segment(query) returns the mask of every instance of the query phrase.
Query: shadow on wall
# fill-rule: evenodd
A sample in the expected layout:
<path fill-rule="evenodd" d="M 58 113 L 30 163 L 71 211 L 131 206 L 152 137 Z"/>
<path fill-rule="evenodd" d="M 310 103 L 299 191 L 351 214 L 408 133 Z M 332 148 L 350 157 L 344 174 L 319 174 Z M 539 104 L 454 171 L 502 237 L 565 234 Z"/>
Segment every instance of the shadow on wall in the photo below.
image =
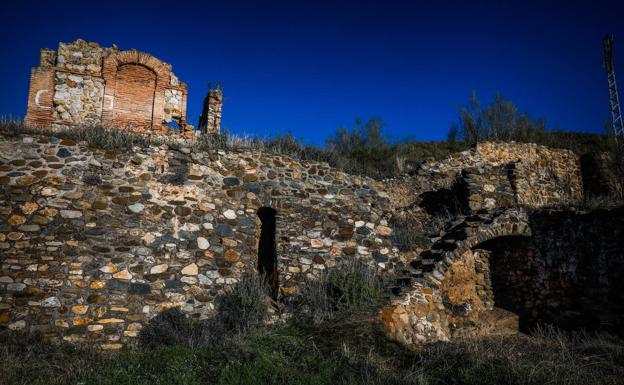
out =
<path fill-rule="evenodd" d="M 162 183 L 174 185 L 179 186 L 184 185 L 188 178 L 189 169 L 188 164 L 184 161 L 177 161 L 171 162 L 167 170 L 167 173 L 161 176 L 160 181 Z"/>
<path fill-rule="evenodd" d="M 425 210 L 428 214 L 433 216 L 453 214 L 459 214 L 466 211 L 467 207 L 466 203 L 468 198 L 468 193 L 465 184 L 462 179 L 457 179 L 450 188 L 443 188 L 433 191 L 429 191 L 422 193 L 419 197 L 421 200 L 419 206 Z"/>
<path fill-rule="evenodd" d="M 483 242 L 474 248 L 489 266 L 489 284 L 488 293 L 494 307 L 503 309 L 518 315 L 520 332 L 528 332 L 536 326 L 534 317 L 536 309 L 532 305 L 531 299 L 534 295 L 532 285 L 537 276 L 537 272 L 534 264 L 533 251 L 531 247 L 531 238 L 524 236 L 505 236 Z"/>
<path fill-rule="evenodd" d="M 513 312 L 520 317 L 520 331 L 528 332 L 539 324 L 553 324 L 564 329 L 606 330 L 621 335 L 624 324 L 624 236 L 624 208 L 610 210 L 598 210 L 584 214 L 569 211 L 551 212 L 536 212 L 530 216 L 531 237 L 515 236 L 501 237 L 478 244 L 474 249 L 485 251 L 489 256 L 491 287 L 493 294 L 494 306 Z"/>
<path fill-rule="evenodd" d="M 588 153 L 580 156 L 580 162 L 585 198 L 588 199 L 599 197 L 605 197 L 622 196 L 622 183 L 615 170 L 615 163 L 609 153 Z"/>

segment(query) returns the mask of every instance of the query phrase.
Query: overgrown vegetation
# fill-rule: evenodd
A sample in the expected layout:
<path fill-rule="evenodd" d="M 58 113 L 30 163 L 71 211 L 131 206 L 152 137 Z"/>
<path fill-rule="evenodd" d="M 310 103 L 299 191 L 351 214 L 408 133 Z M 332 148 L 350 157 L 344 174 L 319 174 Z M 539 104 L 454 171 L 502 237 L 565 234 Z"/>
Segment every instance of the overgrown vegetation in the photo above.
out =
<path fill-rule="evenodd" d="M 315 279 L 306 281 L 299 293 L 291 299 L 289 308 L 299 320 L 319 323 L 325 321 L 349 317 L 357 314 L 366 313 L 380 306 L 385 298 L 383 290 L 386 282 L 389 278 L 383 278 L 373 269 L 361 262 L 355 261 L 343 262 L 338 268 L 325 271 Z"/>
<path fill-rule="evenodd" d="M 220 384 L 224 385 L 265 384 L 305 385 L 326 384 L 414 385 L 445 384 L 567 384 L 618 384 L 624 374 L 624 341 L 605 334 L 565 333 L 553 328 L 540 328 L 532 335 L 505 336 L 431 344 L 417 351 L 411 351 L 387 338 L 373 317 L 383 300 L 378 276 L 366 266 L 352 263 L 324 273 L 301 292 L 300 297 L 289 309 L 296 315 L 286 321 L 266 325 L 269 313 L 268 288 L 263 277 L 246 276 L 232 291 L 221 296 L 216 302 L 217 314 L 211 319 L 201 323 L 193 323 L 179 310 L 173 309 L 152 320 L 141 334 L 139 348 L 113 352 L 102 352 L 93 347 L 50 342 L 37 336 L 18 334 L 0 334 L 0 385 L 28 384 L 39 385 L 73 384 L 98 385 Z M 318 306 L 312 313 L 309 306 Z"/>
<path fill-rule="evenodd" d="M 270 291 L 263 277 L 247 273 L 230 292 L 218 296 L 215 300 L 216 314 L 209 319 L 197 322 L 193 322 L 181 311 L 177 308 L 170 309 L 161 313 L 150 321 L 148 325 L 141 330 L 139 337 L 140 345 L 144 348 L 156 348 L 166 346 L 183 345 L 192 348 L 202 347 L 206 348 L 218 345 L 225 339 L 234 339 L 246 336 L 263 326 L 269 316 L 268 312 L 269 306 L 268 295 Z"/>
<path fill-rule="evenodd" d="M 451 221 L 456 217 L 456 213 L 445 210 L 433 214 L 429 220 L 425 221 L 403 216 L 394 216 L 391 223 L 393 230 L 393 240 L 395 245 L 402 251 L 414 251 L 419 247 L 423 248 L 431 246 L 431 239 L 439 236 L 441 230 Z"/>
<path fill-rule="evenodd" d="M 162 140 L 140 134 L 104 126 L 81 126 L 67 127 L 62 129 L 29 127 L 25 125 L 20 121 L 11 119 L 2 119 L 0 122 L 0 133 L 7 136 L 28 135 L 36 135 L 53 136 L 62 139 L 70 139 L 78 142 L 85 141 L 89 146 L 105 150 L 116 151 L 127 151 L 131 150 L 133 146 L 148 146 L 151 144 L 157 144 L 162 142 Z"/>
<path fill-rule="evenodd" d="M 473 91 L 467 104 L 459 109 L 459 120 L 457 124 L 452 125 L 448 133 L 449 142 L 461 141 L 469 145 L 484 141 L 513 141 L 527 143 L 534 143 L 557 148 L 569 149 L 580 155 L 589 152 L 613 152 L 617 147 L 613 138 L 607 128 L 604 135 L 599 134 L 556 131 L 547 130 L 544 118 L 535 119 L 527 112 L 521 112 L 514 102 L 506 99 L 501 94 L 496 94 L 491 102 L 484 105 L 477 95 L 476 91 Z"/>
<path fill-rule="evenodd" d="M 321 147 L 304 144 L 291 134 L 279 135 L 263 139 L 235 135 L 224 132 L 220 134 L 202 136 L 196 142 L 182 144 L 165 136 L 151 136 L 100 126 L 80 126 L 63 129 L 25 127 L 19 120 L 0 120 L 0 132 L 6 135 L 51 135 L 61 138 L 87 142 L 90 146 L 113 151 L 130 151 L 133 146 L 143 146 L 167 144 L 173 148 L 184 146 L 195 146 L 201 150 L 211 151 L 220 150 L 235 151 L 247 149 L 288 156 L 296 159 L 325 162 L 348 173 L 364 175 L 379 179 L 394 177 L 415 171 L 422 162 L 431 159 L 442 159 L 455 152 L 465 150 L 478 141 L 493 140 L 528 142 L 572 150 L 579 154 L 594 151 L 616 151 L 613 139 L 606 135 L 550 131 L 546 130 L 544 120 L 533 120 L 527 113 L 520 113 L 516 105 L 500 96 L 496 96 L 493 102 L 483 107 L 474 93 L 468 105 L 460 110 L 460 123 L 452 127 L 447 141 L 423 142 L 408 138 L 398 140 L 389 138 L 384 132 L 383 122 L 376 117 L 364 122 L 358 118 L 351 129 L 341 128 L 328 138 L 325 146 Z M 615 161 L 621 157 L 614 156 Z"/>
<path fill-rule="evenodd" d="M 481 141 L 493 140 L 506 141 L 529 141 L 545 132 L 545 122 L 543 118 L 535 120 L 527 113 L 521 113 L 512 101 L 506 100 L 499 94 L 495 95 L 491 103 L 483 107 L 474 90 L 470 97 L 468 105 L 461 108 L 459 116 L 459 124 L 452 126 L 449 132 L 449 140 L 454 141 L 460 138 L 469 144 L 474 144 Z"/>
<path fill-rule="evenodd" d="M 339 128 L 333 135 L 329 137 L 324 147 L 318 147 L 304 144 L 291 134 L 278 135 L 264 139 L 241 137 L 224 133 L 208 136 L 201 139 L 200 145 L 207 150 L 221 149 L 226 150 L 253 149 L 269 153 L 289 156 L 296 159 L 322 162 L 326 162 L 331 166 L 349 173 L 363 175 L 378 179 L 389 178 L 416 170 L 419 164 L 428 159 L 441 159 L 453 153 L 468 148 L 464 143 L 456 142 L 419 142 L 411 140 L 393 141 L 384 134 L 382 121 L 377 118 L 372 118 L 365 123 L 358 119 L 352 129 Z"/>
<path fill-rule="evenodd" d="M 607 335 L 561 332 L 554 329 L 541 329 L 531 336 L 522 335 L 465 340 L 427 345 L 420 351 L 410 351 L 387 339 L 377 324 L 366 320 L 341 320 L 315 324 L 289 322 L 266 326 L 243 338 L 229 338 L 214 346 L 193 348 L 184 345 L 168 346 L 155 349 L 138 349 L 106 354 L 86 347 L 75 347 L 65 344 L 52 345 L 46 340 L 20 335 L 0 336 L 0 384 L 45 384 L 124 385 L 221 384 L 225 385 L 262 384 L 368 384 L 372 385 L 489 384 L 533 385 L 552 384 L 580 385 L 591 384 L 619 384 L 624 373 L 624 346 L 622 341 Z"/>
<path fill-rule="evenodd" d="M 245 274 L 231 291 L 218 296 L 215 300 L 215 315 L 208 319 L 193 323 L 177 308 L 167 310 L 152 319 L 139 335 L 139 342 L 143 348 L 183 345 L 193 348 L 219 346 L 224 340 L 245 338 L 260 329 L 270 318 L 270 312 L 278 315 L 280 309 L 272 305 L 270 298 L 270 289 L 264 277 L 253 274 Z M 339 267 L 321 272 L 315 279 L 308 279 L 297 294 L 289 298 L 286 309 L 297 321 L 318 323 L 330 320 L 343 319 L 369 313 L 381 306 L 385 298 L 383 291 L 385 284 L 384 279 L 372 268 L 360 262 L 343 262 Z"/>

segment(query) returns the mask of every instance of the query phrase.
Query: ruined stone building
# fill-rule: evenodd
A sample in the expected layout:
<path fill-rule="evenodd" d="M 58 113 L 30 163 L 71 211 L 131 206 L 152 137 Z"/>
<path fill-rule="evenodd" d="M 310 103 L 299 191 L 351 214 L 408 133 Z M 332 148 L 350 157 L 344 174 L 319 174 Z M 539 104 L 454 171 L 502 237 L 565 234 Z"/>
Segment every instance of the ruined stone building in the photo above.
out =
<path fill-rule="evenodd" d="M 624 253 L 623 208 L 584 213 L 568 208 L 582 199 L 587 171 L 574 153 L 528 144 L 483 144 L 439 162 L 425 162 L 415 177 L 383 182 L 339 172 L 326 164 L 248 150 L 210 152 L 194 146 L 149 146 L 122 153 L 97 149 L 83 143 L 46 136 L 0 137 L 0 330 L 26 331 L 69 341 L 95 343 L 108 350 L 134 344 L 141 329 L 163 310 L 176 307 L 197 321 L 214 315 L 216 297 L 234 287 L 246 272 L 257 271 L 269 275 L 274 298 L 280 301 L 296 295 L 305 282 L 348 261 L 361 261 L 394 279 L 388 286 L 389 301 L 379 316 L 389 336 L 409 346 L 466 335 L 516 332 L 539 322 L 617 328 L 624 326 Z M 393 220 L 403 211 L 446 209 L 453 191 L 461 208 L 426 248 L 401 249 L 394 234 L 404 229 Z"/>
<path fill-rule="evenodd" d="M 184 127 L 186 122 L 187 86 L 176 77 L 170 65 L 149 54 L 135 50 L 122 50 L 117 47 L 104 48 L 95 43 L 79 39 L 70 43 L 60 43 L 57 51 L 45 48 L 41 50 L 39 66 L 32 69 L 25 124 L 46 127 L 52 125 L 69 126 L 85 124 L 89 125 L 98 124 L 147 132 L 165 132 L 169 123 Z"/>
<path fill-rule="evenodd" d="M 602 156 L 579 156 L 570 151 L 529 144 L 487 142 L 443 160 L 424 162 L 414 174 L 386 182 L 348 174 L 322 163 L 244 149 L 229 152 L 183 143 L 136 146 L 126 152 L 106 151 L 82 142 L 50 136 L 0 136 L 0 332 L 22 330 L 68 341 L 93 342 L 108 350 L 134 344 L 141 329 L 163 310 L 178 308 L 196 321 L 213 316 L 218 296 L 232 289 L 250 271 L 268 276 L 274 300 L 281 301 L 296 295 L 307 281 L 346 262 L 359 261 L 388 277 L 387 302 L 377 315 L 389 336 L 409 346 L 473 335 L 515 333 L 541 323 L 621 331 L 624 323 L 624 208 L 578 210 L 584 197 L 612 188 Z M 145 53 L 108 48 L 81 40 L 68 44 L 60 43 L 58 51 L 42 49 L 40 66 L 33 69 L 26 122 L 33 125 L 101 124 L 143 131 L 164 131 L 170 121 L 185 125 L 187 88 L 171 73 L 171 66 Z M 219 133 L 223 95 L 220 88 L 212 88 L 205 100 L 199 129 L 204 133 Z M 444 225 L 428 233 L 407 233 L 425 239 L 423 245 L 404 247 L 400 233 L 441 217 Z"/>

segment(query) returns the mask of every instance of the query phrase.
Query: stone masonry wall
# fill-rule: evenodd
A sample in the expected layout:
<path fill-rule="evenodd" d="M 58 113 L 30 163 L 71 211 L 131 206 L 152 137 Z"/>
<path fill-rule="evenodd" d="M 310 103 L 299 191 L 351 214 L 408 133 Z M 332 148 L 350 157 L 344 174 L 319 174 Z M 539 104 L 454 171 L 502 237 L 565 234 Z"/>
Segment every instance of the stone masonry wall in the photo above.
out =
<path fill-rule="evenodd" d="M 104 48 L 95 43 L 79 39 L 70 43 L 60 43 L 57 51 L 41 49 L 39 66 L 32 69 L 27 112 L 24 123 L 34 126 L 46 127 L 51 125 L 68 126 L 84 124 L 89 125 L 101 124 L 139 131 L 149 131 L 166 132 L 168 123 L 174 121 L 183 127 L 186 123 L 187 87 L 171 72 L 171 66 L 150 55 L 134 50 L 123 51 L 116 47 Z M 153 80 L 146 82 L 146 77 Z"/>
<path fill-rule="evenodd" d="M 545 308 L 538 300 L 542 295 L 536 291 L 526 296 L 526 306 L 519 307 L 515 301 L 495 302 L 497 294 L 510 299 L 548 276 L 539 290 L 560 285 L 554 264 L 550 272 L 543 271 L 529 276 L 520 267 L 530 263 L 536 255 L 546 259 L 558 247 L 563 251 L 556 264 L 568 267 L 574 254 L 569 251 L 592 235 L 560 239 L 556 234 L 557 246 L 545 244 L 544 227 L 529 220 L 531 210 L 544 210 L 550 207 L 565 207 L 580 202 L 583 197 L 583 181 L 579 157 L 568 151 L 529 144 L 507 143 L 481 143 L 473 149 L 452 155 L 445 160 L 423 164 L 416 175 L 392 183 L 389 192 L 395 213 L 426 221 L 440 214 L 453 216 L 431 241 L 431 246 L 403 253 L 408 267 L 400 271 L 393 292 L 398 296 L 379 314 L 389 336 L 411 347 L 432 340 L 444 340 L 458 336 L 511 332 L 526 325 L 528 312 L 538 312 L 545 320 L 556 321 L 542 312 Z M 498 291 L 492 286 L 489 262 L 509 259 L 507 279 L 497 280 Z M 478 247 L 485 242 L 499 242 L 502 249 L 510 254 L 506 257 Z M 529 250 L 511 239 L 535 239 L 536 246 Z M 621 255 L 624 247 L 614 245 L 613 241 L 601 238 L 601 242 L 614 250 L 619 248 Z M 599 286 L 604 298 L 614 290 L 603 282 Z M 619 258 L 610 251 L 600 257 L 613 261 Z M 569 276 L 564 279 L 564 285 L 575 285 Z M 576 301 L 582 297 L 577 292 L 568 296 Z M 554 306 L 553 315 L 559 310 L 566 312 L 565 307 Z M 602 303 L 594 308 L 608 309 L 609 305 Z M 573 226 L 590 228 L 577 222 Z M 413 194 L 406 198 L 406 190 Z M 599 244 L 590 241 L 597 249 Z M 531 238 L 534 231 L 539 233 Z"/>
<path fill-rule="evenodd" d="M 54 108 L 53 119 L 76 124 L 87 124 L 91 125 L 99 123 L 102 110 L 102 105 L 104 89 L 104 83 L 102 79 L 81 76 L 59 72 L 55 72 L 55 79 Z"/>
<path fill-rule="evenodd" d="M 176 145 L 133 149 L 131 153 L 104 152 L 73 141 L 46 137 L 0 138 L 0 330 L 24 330 L 70 341 L 94 341 L 107 350 L 132 345 L 142 326 L 160 311 L 177 306 L 193 318 L 202 319 L 212 315 L 214 297 L 236 284 L 243 273 L 258 268 L 259 210 L 265 206 L 276 210 L 276 240 L 279 297 L 295 294 L 303 280 L 348 259 L 358 259 L 398 276 L 399 287 L 389 288 L 396 296 L 379 315 L 389 335 L 409 346 L 487 331 L 504 333 L 528 322 L 572 323 L 576 319 L 596 325 L 621 325 L 621 288 L 617 277 L 622 274 L 621 210 L 586 214 L 544 211 L 540 206 L 567 202 L 578 190 L 575 178 L 562 179 L 561 173 L 568 166 L 574 176 L 578 160 L 565 152 L 536 149 L 543 157 L 524 164 L 517 157 L 525 145 L 488 145 L 457 155 L 431 169 L 433 185 L 446 178 L 463 183 L 468 212 L 456 216 L 426 250 L 400 252 L 393 244 L 393 231 L 388 223 L 397 207 L 381 182 L 332 170 L 328 165 L 253 152 L 205 152 L 181 142 Z M 544 199 L 522 200 L 522 193 L 532 190 Z M 500 162 L 486 155 L 505 150 L 514 153 L 501 156 Z M 561 180 L 567 181 L 568 193 L 553 190 Z M 452 160 L 459 156 L 467 159 L 464 167 Z"/>
<path fill-rule="evenodd" d="M 498 298 L 510 310 L 519 315 L 522 329 L 527 330 L 540 323 L 551 323 L 563 328 L 575 329 L 604 330 L 620 334 L 624 325 L 624 285 L 621 278 L 624 273 L 624 208 L 585 212 L 565 211 L 540 211 L 532 213 L 529 218 L 533 236 L 525 239 L 493 241 L 480 246 L 491 251 L 496 274 L 503 279 L 511 289 L 505 298 Z"/>
<path fill-rule="evenodd" d="M 536 325 L 546 323 L 569 329 L 604 330 L 620 334 L 624 323 L 624 289 L 621 278 L 624 271 L 624 246 L 622 234 L 624 230 L 624 208 L 579 212 L 564 209 L 525 212 L 512 209 L 480 219 L 476 216 L 469 217 L 463 222 L 458 223 L 429 250 L 422 253 L 419 258 L 410 263 L 414 280 L 381 312 L 380 317 L 389 336 L 411 347 L 433 340 L 445 340 L 461 336 L 474 336 L 501 333 L 530 332 Z"/>
<path fill-rule="evenodd" d="M 429 162 L 422 165 L 415 182 L 421 184 L 432 190 L 447 187 L 466 169 L 473 175 L 500 175 L 504 177 L 498 185 L 494 185 L 494 189 L 512 187 L 514 204 L 535 208 L 579 202 L 583 195 L 582 177 L 579 157 L 569 150 L 555 149 L 540 145 L 521 143 L 498 143 L 487 142 L 477 144 L 476 148 L 455 154 L 444 160 L 435 162 Z M 484 190 L 485 193 L 493 192 Z"/>
<path fill-rule="evenodd" d="M 223 100 L 223 91 L 219 88 L 209 90 L 204 100 L 202 112 L 198 124 L 198 128 L 202 133 L 217 134 L 221 132 L 221 124 Z"/>
<path fill-rule="evenodd" d="M 0 139 L 0 329 L 41 332 L 46 336 L 72 341 L 93 341 L 106 349 L 117 349 L 132 344 L 144 323 L 168 307 L 179 307 L 196 320 L 212 314 L 214 297 L 235 284 L 244 272 L 256 269 L 260 223 L 256 213 L 262 206 L 277 209 L 276 241 L 280 296 L 292 294 L 305 277 L 311 277 L 345 259 L 359 259 L 382 269 L 392 270 L 398 262 L 397 251 L 391 244 L 392 231 L 387 225 L 387 196 L 381 189 L 381 183 L 339 172 L 323 164 L 255 153 L 197 152 L 189 147 L 173 148 L 165 147 L 136 148 L 131 154 L 121 154 L 88 148 L 83 144 L 51 137 Z"/>

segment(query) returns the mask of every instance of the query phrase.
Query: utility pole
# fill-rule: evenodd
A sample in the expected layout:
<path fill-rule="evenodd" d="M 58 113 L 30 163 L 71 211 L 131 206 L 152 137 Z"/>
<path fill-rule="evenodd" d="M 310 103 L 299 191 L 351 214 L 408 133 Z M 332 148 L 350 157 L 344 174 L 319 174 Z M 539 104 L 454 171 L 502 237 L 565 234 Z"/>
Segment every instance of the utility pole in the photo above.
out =
<path fill-rule="evenodd" d="M 614 40 L 612 35 L 606 35 L 603 40 L 605 56 L 604 61 L 604 66 L 607 72 L 610 104 L 610 109 L 612 117 L 612 125 L 616 142 L 620 142 L 624 143 L 624 128 L 620 106 L 619 95 L 618 95 L 613 58 L 613 52 Z"/>

